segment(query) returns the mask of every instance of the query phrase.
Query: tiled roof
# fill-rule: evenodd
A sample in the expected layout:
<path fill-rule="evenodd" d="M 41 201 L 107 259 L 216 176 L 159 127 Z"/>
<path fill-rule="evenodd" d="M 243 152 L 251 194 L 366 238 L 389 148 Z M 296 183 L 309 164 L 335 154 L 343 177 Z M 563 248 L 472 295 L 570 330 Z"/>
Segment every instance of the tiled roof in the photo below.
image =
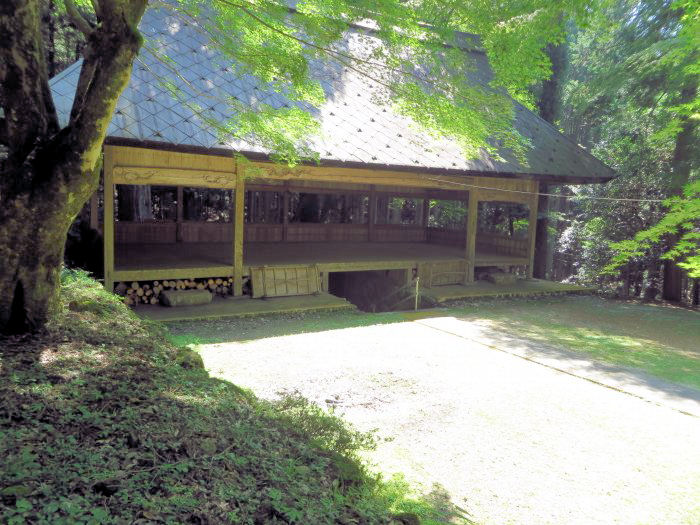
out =
<path fill-rule="evenodd" d="M 612 170 L 560 133 L 552 126 L 524 107 L 516 105 L 515 127 L 533 143 L 525 166 L 506 152 L 502 152 L 503 162 L 484 154 L 478 159 L 466 159 L 455 141 L 434 137 L 420 130 L 411 120 L 396 113 L 381 103 L 384 86 L 339 64 L 312 62 L 311 72 L 323 85 L 327 100 L 321 108 L 296 104 L 311 111 L 321 123 L 321 136 L 309 139 L 308 146 L 319 153 L 322 161 L 422 170 L 447 170 L 451 172 L 498 174 L 524 174 L 575 181 L 607 180 L 613 176 Z M 161 9 L 149 9 L 144 16 L 140 28 L 147 41 L 135 63 L 130 83 L 120 98 L 107 136 L 193 147 L 225 149 L 266 155 L 266 150 L 252 140 L 222 138 L 208 121 L 227 121 L 232 107 L 226 102 L 232 98 L 247 104 L 266 103 L 278 108 L 292 103 L 281 94 L 266 90 L 250 75 L 237 73 L 234 65 L 227 63 L 196 24 Z M 67 123 L 81 65 L 80 60 L 52 79 L 51 86 L 61 124 Z M 477 66 L 470 81 L 487 82 L 490 71 L 485 55 L 478 51 L 464 51 L 472 54 Z M 349 31 L 343 44 L 351 49 L 360 37 L 356 31 Z M 172 63 L 165 62 L 154 55 L 154 49 L 172 59 Z M 175 99 L 166 84 L 174 85 L 181 98 Z"/>

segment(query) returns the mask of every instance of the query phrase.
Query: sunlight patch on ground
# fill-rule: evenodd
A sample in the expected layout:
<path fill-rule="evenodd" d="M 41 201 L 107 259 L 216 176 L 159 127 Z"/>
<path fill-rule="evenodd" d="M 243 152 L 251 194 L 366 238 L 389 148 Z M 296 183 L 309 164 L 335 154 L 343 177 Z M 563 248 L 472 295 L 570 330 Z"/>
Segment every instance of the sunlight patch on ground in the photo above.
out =
<path fill-rule="evenodd" d="M 343 416 L 363 430 L 377 429 L 378 448 L 367 457 L 384 472 L 405 472 L 408 480 L 428 490 L 439 483 L 453 503 L 465 509 L 476 522 L 487 524 L 518 523 L 562 524 L 653 523 L 688 524 L 700 518 L 696 504 L 697 487 L 700 483 L 700 420 L 552 369 L 548 363 L 583 371 L 596 366 L 585 354 L 560 354 L 536 341 L 524 339 L 515 326 L 487 318 L 463 320 L 443 312 L 438 316 L 352 327 L 201 346 L 204 363 L 214 374 L 251 389 L 258 395 L 273 399 L 282 391 L 297 391 L 317 404 Z M 623 381 L 629 378 L 610 374 L 609 380 Z M 545 366 L 531 361 L 535 357 L 544 361 Z"/>

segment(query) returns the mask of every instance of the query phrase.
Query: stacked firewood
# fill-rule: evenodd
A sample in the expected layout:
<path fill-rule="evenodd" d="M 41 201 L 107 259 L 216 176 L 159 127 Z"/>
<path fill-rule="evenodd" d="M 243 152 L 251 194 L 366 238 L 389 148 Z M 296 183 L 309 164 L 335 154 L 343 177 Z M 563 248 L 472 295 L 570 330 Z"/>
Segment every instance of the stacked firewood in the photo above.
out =
<path fill-rule="evenodd" d="M 165 290 L 183 290 L 192 289 L 207 290 L 214 294 L 222 296 L 228 296 L 232 294 L 233 284 L 233 279 L 229 277 L 221 278 L 208 278 L 194 279 L 132 282 L 130 283 L 124 282 L 120 282 L 115 285 L 115 292 L 119 295 L 123 296 L 125 304 L 133 306 L 139 304 L 150 304 L 154 305 L 160 302 L 159 294 Z"/>

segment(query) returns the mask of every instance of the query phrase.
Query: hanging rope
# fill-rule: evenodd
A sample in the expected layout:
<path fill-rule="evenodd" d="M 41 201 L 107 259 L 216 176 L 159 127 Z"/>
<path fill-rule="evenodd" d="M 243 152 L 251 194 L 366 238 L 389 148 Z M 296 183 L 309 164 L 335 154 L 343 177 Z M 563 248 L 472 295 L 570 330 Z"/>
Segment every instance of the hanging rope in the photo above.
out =
<path fill-rule="evenodd" d="M 428 177 L 428 180 L 470 188 L 496 191 L 531 195 L 544 196 L 567 199 L 583 199 L 605 201 L 611 201 L 647 203 L 661 203 L 665 201 L 662 199 L 642 199 L 626 198 L 604 197 L 577 195 L 563 195 L 548 193 L 543 193 L 520 190 L 497 188 L 457 182 L 435 178 Z"/>

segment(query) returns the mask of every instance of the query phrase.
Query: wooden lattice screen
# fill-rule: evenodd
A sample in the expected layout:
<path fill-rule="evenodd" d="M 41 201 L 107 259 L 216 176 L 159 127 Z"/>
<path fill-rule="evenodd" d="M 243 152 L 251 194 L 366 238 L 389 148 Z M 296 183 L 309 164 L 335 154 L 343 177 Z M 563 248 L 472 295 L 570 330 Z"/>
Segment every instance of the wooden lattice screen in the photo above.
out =
<path fill-rule="evenodd" d="M 320 276 L 317 266 L 304 266 L 272 267 L 250 267 L 250 273 L 253 298 L 290 296 L 315 294 L 320 291 Z"/>

